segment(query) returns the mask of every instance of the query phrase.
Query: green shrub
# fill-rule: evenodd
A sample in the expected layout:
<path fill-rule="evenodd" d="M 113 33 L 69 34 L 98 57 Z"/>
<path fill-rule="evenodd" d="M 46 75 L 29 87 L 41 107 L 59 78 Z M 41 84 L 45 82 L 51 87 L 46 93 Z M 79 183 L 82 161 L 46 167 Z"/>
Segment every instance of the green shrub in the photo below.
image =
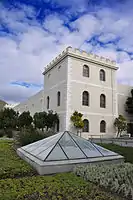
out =
<path fill-rule="evenodd" d="M 73 199 L 80 200 L 121 200 L 117 197 L 114 197 L 106 192 L 105 192 L 98 187 L 90 183 L 88 183 L 81 178 L 80 177 L 76 177 L 74 174 L 70 173 L 62 173 L 64 174 L 59 174 L 52 176 L 44 176 L 28 177 L 16 179 L 12 179 L 0 180 L 0 200 L 53 200 L 75 200 Z"/>
<path fill-rule="evenodd" d="M 51 130 L 46 131 L 42 132 L 41 132 L 44 137 L 45 138 L 49 137 L 55 134 L 55 132 Z"/>
<path fill-rule="evenodd" d="M 11 129 L 7 129 L 6 131 L 5 129 L 5 133 L 8 138 L 12 138 L 13 136 L 13 131 Z"/>
<path fill-rule="evenodd" d="M 43 134 L 42 134 L 38 131 L 36 130 L 32 127 L 28 128 L 30 127 L 26 128 L 20 129 L 22 130 L 18 133 L 18 137 L 17 139 L 20 145 L 23 146 L 24 146 L 37 141 L 45 138 Z"/>
<path fill-rule="evenodd" d="M 113 192 L 123 195 L 126 199 L 133 199 L 133 165 L 129 163 L 124 163 L 122 164 L 115 164 L 107 165 L 99 164 L 95 165 L 93 164 L 85 166 L 79 166 L 75 167 L 74 171 L 76 175 L 83 177 L 85 180 L 90 181 L 100 186 L 108 189 L 112 191 Z"/>
<path fill-rule="evenodd" d="M 1 129 L 0 132 L 0 137 L 3 137 L 5 135 L 4 130 Z"/>
<path fill-rule="evenodd" d="M 13 131 L 10 129 L 4 129 L 6 130 L 2 129 L 0 131 L 0 137 L 7 136 L 8 138 L 12 138 L 13 136 Z"/>

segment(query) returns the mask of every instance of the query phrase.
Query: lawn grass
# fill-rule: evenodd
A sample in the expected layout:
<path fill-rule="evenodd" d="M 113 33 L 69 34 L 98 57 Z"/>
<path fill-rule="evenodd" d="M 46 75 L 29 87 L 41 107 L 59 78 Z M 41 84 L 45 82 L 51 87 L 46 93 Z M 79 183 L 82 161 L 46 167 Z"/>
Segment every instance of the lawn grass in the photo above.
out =
<path fill-rule="evenodd" d="M 114 144 L 98 144 L 102 146 L 103 146 L 103 147 L 115 152 L 123 156 L 124 156 L 125 160 L 125 162 L 129 162 L 133 164 L 133 147 L 124 147 Z"/>
<path fill-rule="evenodd" d="M 65 173 L 48 176 L 38 176 L 30 166 L 18 157 L 12 146 L 14 142 L 5 140 L 1 140 L 0 143 L 0 200 L 57 200 L 74 200 L 72 199 L 79 200 L 122 200 L 120 197 L 112 195 L 95 185 L 82 179 L 82 178 L 78 177 L 72 173 Z"/>
<path fill-rule="evenodd" d="M 35 174 L 35 171 L 25 162 L 17 156 L 15 151 L 12 146 L 13 145 L 13 141 L 7 140 L 0 140 L 0 179 L 6 178 L 10 178 L 23 176 Z"/>

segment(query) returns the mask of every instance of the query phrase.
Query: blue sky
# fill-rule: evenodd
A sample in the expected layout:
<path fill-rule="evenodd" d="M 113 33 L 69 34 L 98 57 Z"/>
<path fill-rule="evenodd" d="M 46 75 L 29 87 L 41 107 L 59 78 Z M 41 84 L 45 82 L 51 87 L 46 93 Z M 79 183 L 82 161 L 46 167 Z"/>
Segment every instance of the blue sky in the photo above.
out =
<path fill-rule="evenodd" d="M 45 66 L 59 53 L 68 46 L 81 49 L 116 60 L 118 64 L 119 68 L 117 75 L 117 80 L 122 83 L 127 84 L 133 84 L 133 14 L 132 10 L 133 6 L 133 0 L 69 0 L 65 1 L 61 0 L 1 0 L 0 3 L 0 78 L 0 99 L 3 99 L 10 103 L 20 102 L 24 100 L 35 93 L 43 87 L 43 77 L 42 73 Z"/>

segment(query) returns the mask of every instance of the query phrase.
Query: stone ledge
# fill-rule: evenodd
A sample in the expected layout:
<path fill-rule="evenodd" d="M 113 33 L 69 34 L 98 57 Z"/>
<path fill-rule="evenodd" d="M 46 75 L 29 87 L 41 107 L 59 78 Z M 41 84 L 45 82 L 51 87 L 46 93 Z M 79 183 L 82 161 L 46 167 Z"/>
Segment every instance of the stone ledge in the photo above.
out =
<path fill-rule="evenodd" d="M 72 56 L 76 56 L 76 57 L 89 59 L 90 61 L 98 63 L 104 65 L 104 64 L 109 66 L 115 69 L 119 69 L 116 66 L 116 62 L 107 58 L 104 58 L 104 57 L 89 53 L 85 52 L 87 51 L 82 51 L 78 49 L 70 47 L 68 47 L 60 54 L 47 65 L 43 73 L 43 75 L 46 73 L 55 65 L 66 56 L 68 55 Z"/>

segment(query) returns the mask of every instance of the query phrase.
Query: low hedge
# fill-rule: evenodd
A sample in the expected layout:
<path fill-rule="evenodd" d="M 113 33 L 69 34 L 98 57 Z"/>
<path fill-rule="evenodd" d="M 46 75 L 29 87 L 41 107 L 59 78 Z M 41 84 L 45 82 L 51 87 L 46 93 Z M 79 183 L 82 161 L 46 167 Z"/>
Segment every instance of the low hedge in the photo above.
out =
<path fill-rule="evenodd" d="M 27 176 L 32 175 L 36 173 L 28 164 L 18 157 L 12 146 L 13 144 L 13 142 L 8 140 L 0 140 L 0 179 L 9 178 L 19 177 L 29 175 Z"/>
<path fill-rule="evenodd" d="M 80 200 L 120 200 L 120 198 L 116 197 L 117 196 L 113 197 L 111 195 L 106 192 L 103 191 L 96 186 L 83 180 L 82 178 L 78 177 L 71 173 L 62 173 L 64 174 L 59 174 L 52 176 L 44 176 L 28 177 L 16 179 L 10 179 L 0 180 L 0 200 L 53 200 L 75 200 L 73 199 Z"/>
<path fill-rule="evenodd" d="M 94 183 L 100 186 L 110 190 L 112 192 L 117 193 L 123 196 L 127 199 L 133 199 L 133 165 L 129 163 L 124 163 L 122 164 L 113 164 L 109 165 L 99 164 L 95 165 L 93 164 L 85 166 L 79 166 L 75 167 L 74 171 L 76 175 L 83 177 L 86 180 Z"/>
<path fill-rule="evenodd" d="M 43 135 L 35 129 L 32 127 L 29 127 L 21 129 L 18 133 L 17 140 L 17 142 L 21 145 L 19 146 L 24 146 L 37 141 L 45 138 L 44 135 Z"/>
<path fill-rule="evenodd" d="M 0 138 L 4 136 L 5 135 L 4 130 L 0 129 Z"/>

